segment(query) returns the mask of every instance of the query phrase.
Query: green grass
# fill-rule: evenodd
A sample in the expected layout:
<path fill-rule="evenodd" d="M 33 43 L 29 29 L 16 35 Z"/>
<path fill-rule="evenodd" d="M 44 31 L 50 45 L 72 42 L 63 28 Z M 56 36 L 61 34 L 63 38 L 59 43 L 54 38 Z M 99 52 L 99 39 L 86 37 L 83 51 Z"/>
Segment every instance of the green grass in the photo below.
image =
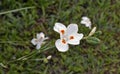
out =
<path fill-rule="evenodd" d="M 120 0 L 17 0 L 19 1 L 13 0 L 1 0 L 0 3 L 0 74 L 119 74 L 120 72 Z M 80 45 L 76 46 L 70 46 L 70 50 L 64 53 L 58 52 L 56 48 L 54 46 L 54 42 L 59 38 L 59 34 L 53 31 L 53 27 L 56 22 L 60 22 L 65 24 L 66 26 L 70 24 L 71 23 L 75 23 L 79 25 L 79 33 L 84 33 L 86 37 L 90 31 L 90 30 L 80 23 L 82 15 L 83 16 L 88 16 L 91 20 L 93 24 L 92 27 L 97 25 L 97 31 L 102 31 L 102 35 L 94 35 L 98 38 L 101 39 L 101 43 L 97 45 L 93 45 L 89 44 L 84 40 L 82 40 Z M 43 31 L 46 35 L 50 37 L 50 39 L 48 40 L 46 45 L 43 45 L 43 48 L 40 49 L 40 51 L 37 51 L 34 46 L 30 43 L 31 39 L 37 35 L 35 34 L 40 32 Z M 37 61 L 34 59 L 45 59 L 48 55 L 52 55 L 52 59 L 48 60 L 48 62 L 44 61 L 46 60 Z M 21 60 L 15 61 L 17 59 L 27 55 L 29 55 L 29 58 L 25 60 Z M 15 12 L 11 13 L 11 10 L 19 10 Z M 30 8 L 28 9 L 25 7 L 33 7 L 35 8 Z"/>

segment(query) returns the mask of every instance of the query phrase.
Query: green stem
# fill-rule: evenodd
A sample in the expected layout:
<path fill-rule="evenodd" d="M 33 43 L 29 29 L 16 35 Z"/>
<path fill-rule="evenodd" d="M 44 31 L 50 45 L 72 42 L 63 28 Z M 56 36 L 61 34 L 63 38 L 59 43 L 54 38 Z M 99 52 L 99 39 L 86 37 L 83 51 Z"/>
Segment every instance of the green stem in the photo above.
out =
<path fill-rule="evenodd" d="M 12 10 L 3 12 L 0 13 L 0 15 L 6 14 L 19 11 L 28 9 L 32 9 L 36 7 L 33 6 L 32 7 L 28 7 L 17 9 Z"/>
<path fill-rule="evenodd" d="M 47 33 L 47 32 L 43 24 L 44 23 L 41 24 L 42 30 L 43 30 L 46 35 Z"/>
<path fill-rule="evenodd" d="M 0 63 L 0 67 L 1 66 L 4 68 L 9 68 L 6 66 L 2 63 Z"/>
<path fill-rule="evenodd" d="M 85 36 L 87 37 L 83 37 L 83 39 L 86 39 L 90 36 Z"/>
<path fill-rule="evenodd" d="M 11 61 L 6 64 L 9 64 L 13 62 L 21 61 L 26 60 L 37 54 L 38 54 L 47 50 L 55 47 L 56 46 L 51 46 L 53 47 L 49 47 L 43 50 L 44 51 L 37 50 L 27 55 L 21 57 L 16 60 Z M 44 47 L 41 49 L 42 50 Z"/>
<path fill-rule="evenodd" d="M 49 49 L 56 47 L 54 46 L 50 47 L 49 47 L 45 49 L 42 51 L 38 50 L 40 51 L 36 51 L 29 55 L 28 54 L 28 58 L 26 55 L 25 59 L 28 59 L 35 55 L 45 51 Z M 24 58 L 23 57 L 23 59 L 24 59 Z"/>
<path fill-rule="evenodd" d="M 45 17 L 45 9 L 43 5 L 42 8 L 43 17 Z"/>

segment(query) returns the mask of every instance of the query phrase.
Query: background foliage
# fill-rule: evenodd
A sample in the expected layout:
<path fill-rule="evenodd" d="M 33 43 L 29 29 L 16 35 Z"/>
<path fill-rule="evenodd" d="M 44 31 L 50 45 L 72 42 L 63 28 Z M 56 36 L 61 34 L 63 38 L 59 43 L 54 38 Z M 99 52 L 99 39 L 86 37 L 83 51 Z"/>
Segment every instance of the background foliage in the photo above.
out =
<path fill-rule="evenodd" d="M 82 73 L 87 74 L 108 74 L 112 73 L 115 74 L 120 73 L 120 0 L 16 0 L 0 0 L 0 12 L 10 11 L 15 9 L 19 9 L 27 7 L 33 7 L 33 8 L 21 10 L 16 12 L 10 13 L 8 13 L 0 15 L 0 73 L 3 74 L 7 73 L 10 74 L 33 74 L 37 73 L 42 74 L 78 74 Z M 17 61 L 13 62 L 10 61 L 12 61 L 23 56 L 28 55 L 31 53 L 36 51 L 35 47 L 30 43 L 31 39 L 37 35 L 35 34 L 42 31 L 51 38 L 48 41 L 48 46 L 41 50 L 54 46 L 54 44 L 55 40 L 59 38 L 59 37 L 58 33 L 54 32 L 53 29 L 55 22 L 60 22 L 65 24 L 66 26 L 71 23 L 77 23 L 79 26 L 79 33 L 83 32 L 86 36 L 91 31 L 83 25 L 80 24 L 81 18 L 83 16 L 88 16 L 91 20 L 93 24 L 92 26 L 97 26 L 97 30 L 103 31 L 102 32 L 102 34 L 98 35 L 94 35 L 97 37 L 101 39 L 101 43 L 98 45 L 93 45 L 89 44 L 84 40 L 82 40 L 80 45 L 76 46 L 71 46 L 68 52 L 62 53 L 58 52 L 56 48 L 55 47 L 44 52 L 32 55 L 32 53 L 30 56 L 30 59 L 24 60 Z M 48 55 L 52 55 L 52 59 L 48 60 L 48 62 L 42 61 L 35 61 L 29 60 L 31 59 L 42 58 L 44 58 L 48 56 Z"/>

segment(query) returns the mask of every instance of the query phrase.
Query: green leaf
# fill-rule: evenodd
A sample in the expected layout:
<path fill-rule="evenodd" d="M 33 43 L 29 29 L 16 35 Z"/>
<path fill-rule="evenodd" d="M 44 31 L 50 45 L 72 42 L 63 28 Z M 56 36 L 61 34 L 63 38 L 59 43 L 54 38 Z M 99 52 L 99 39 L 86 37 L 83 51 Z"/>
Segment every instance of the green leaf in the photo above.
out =
<path fill-rule="evenodd" d="M 102 33 L 102 31 L 98 31 L 94 33 L 97 35 L 101 35 Z"/>
<path fill-rule="evenodd" d="M 85 40 L 90 44 L 94 44 L 95 45 L 100 43 L 100 39 L 99 39 L 95 37 L 89 37 Z"/>
<path fill-rule="evenodd" d="M 45 57 L 44 60 L 43 59 L 44 63 L 48 63 L 48 61 Z"/>

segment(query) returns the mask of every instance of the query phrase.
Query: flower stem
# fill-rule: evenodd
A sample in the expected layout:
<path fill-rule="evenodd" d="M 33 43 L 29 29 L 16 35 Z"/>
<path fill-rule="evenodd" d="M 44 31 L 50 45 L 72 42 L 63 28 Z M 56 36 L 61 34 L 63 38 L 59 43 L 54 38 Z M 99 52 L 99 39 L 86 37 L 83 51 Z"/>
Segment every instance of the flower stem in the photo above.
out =
<path fill-rule="evenodd" d="M 8 64 L 19 61 L 23 61 L 28 59 L 35 55 L 45 51 L 49 49 L 51 49 L 55 47 L 56 46 L 53 46 L 49 47 L 45 49 L 43 48 L 45 47 L 41 48 L 41 50 L 44 49 L 43 51 L 37 50 L 27 55 L 21 57 L 15 60 L 11 61 L 6 64 Z"/>
<path fill-rule="evenodd" d="M 45 34 L 47 34 L 47 32 L 42 22 L 41 27 Z"/>
<path fill-rule="evenodd" d="M 12 10 L 3 12 L 0 13 L 0 15 L 6 14 L 19 11 L 28 9 L 32 9 L 36 7 L 33 6 L 32 7 L 28 7 L 17 9 Z"/>
<path fill-rule="evenodd" d="M 85 36 L 87 37 L 83 37 L 83 39 L 86 39 L 90 36 Z"/>

